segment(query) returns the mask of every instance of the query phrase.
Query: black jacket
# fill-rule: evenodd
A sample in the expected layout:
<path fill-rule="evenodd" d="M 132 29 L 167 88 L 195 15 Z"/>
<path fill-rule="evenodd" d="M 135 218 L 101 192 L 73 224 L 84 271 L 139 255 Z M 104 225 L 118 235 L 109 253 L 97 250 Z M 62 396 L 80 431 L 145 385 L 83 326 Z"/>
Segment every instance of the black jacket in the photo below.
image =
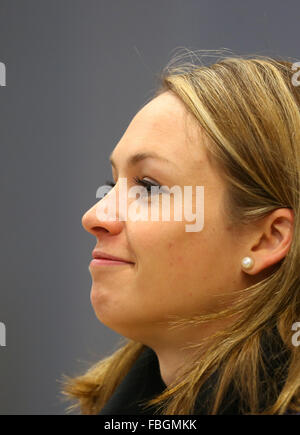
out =
<path fill-rule="evenodd" d="M 161 393 L 167 387 L 161 378 L 158 359 L 154 351 L 145 345 L 145 348 L 106 404 L 101 410 L 100 415 L 153 415 L 155 408 L 153 407 L 146 410 L 142 410 L 142 404 Z M 279 373 L 284 371 L 287 353 L 282 351 L 282 342 L 276 328 L 272 337 L 268 336 L 263 337 L 261 342 L 262 346 L 262 354 L 264 359 L 271 374 Z M 212 388 L 218 380 L 218 372 L 216 371 L 204 384 L 197 397 L 194 414 L 196 415 L 207 414 L 210 395 Z M 221 405 L 219 414 L 228 414 L 235 415 L 242 414 L 240 397 L 231 386 Z M 261 396 L 261 406 L 264 407 L 265 398 Z M 277 385 L 282 388 L 282 375 Z"/>

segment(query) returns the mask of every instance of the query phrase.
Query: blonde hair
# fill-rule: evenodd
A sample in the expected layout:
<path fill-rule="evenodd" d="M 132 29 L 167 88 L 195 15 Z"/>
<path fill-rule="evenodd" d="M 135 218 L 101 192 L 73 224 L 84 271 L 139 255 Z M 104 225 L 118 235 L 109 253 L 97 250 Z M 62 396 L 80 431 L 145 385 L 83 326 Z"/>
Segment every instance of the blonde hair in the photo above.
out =
<path fill-rule="evenodd" d="M 170 328 L 183 327 L 239 314 L 238 320 L 225 329 L 201 341 L 195 349 L 195 357 L 189 365 L 181 368 L 175 381 L 160 394 L 147 403 L 145 407 L 156 405 L 158 414 L 180 415 L 193 413 L 200 388 L 218 368 L 219 377 L 211 396 L 206 413 L 213 414 L 221 413 L 221 406 L 232 385 L 241 398 L 242 413 L 257 414 L 282 414 L 289 410 L 300 412 L 300 365 L 298 348 L 292 345 L 292 324 L 300 319 L 300 245 L 299 240 L 300 220 L 300 88 L 292 84 L 292 62 L 256 55 L 252 56 L 223 56 L 210 66 L 186 62 L 176 63 L 182 57 L 174 58 L 159 74 L 160 83 L 155 96 L 170 90 L 184 102 L 187 110 L 193 115 L 208 137 L 208 151 L 222 169 L 227 185 L 227 196 L 224 210 L 237 230 L 279 208 L 291 208 L 294 213 L 293 240 L 287 255 L 265 279 L 240 291 L 233 305 L 219 313 L 171 321 Z M 74 378 L 66 377 L 63 394 L 78 401 L 68 409 L 79 406 L 83 414 L 98 414 L 146 346 L 140 343 L 125 338 L 120 348 L 94 365 L 84 374 Z M 285 365 L 269 375 L 262 353 L 261 344 L 263 335 L 271 343 L 274 338 L 274 329 L 280 333 L 279 353 L 286 356 Z M 261 404 L 262 394 L 266 401 Z M 261 384 L 261 372 L 264 377 Z"/>

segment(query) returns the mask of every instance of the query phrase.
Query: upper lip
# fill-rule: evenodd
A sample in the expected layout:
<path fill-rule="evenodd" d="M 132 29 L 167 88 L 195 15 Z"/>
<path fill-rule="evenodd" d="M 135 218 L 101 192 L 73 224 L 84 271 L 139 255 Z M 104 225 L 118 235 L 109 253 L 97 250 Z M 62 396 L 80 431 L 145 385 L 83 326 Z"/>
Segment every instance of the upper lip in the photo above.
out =
<path fill-rule="evenodd" d="M 133 263 L 133 262 L 126 260 L 122 258 L 111 255 L 99 250 L 94 250 L 92 253 L 93 258 L 96 259 L 100 259 L 100 258 L 113 260 L 120 261 L 128 263 Z"/>

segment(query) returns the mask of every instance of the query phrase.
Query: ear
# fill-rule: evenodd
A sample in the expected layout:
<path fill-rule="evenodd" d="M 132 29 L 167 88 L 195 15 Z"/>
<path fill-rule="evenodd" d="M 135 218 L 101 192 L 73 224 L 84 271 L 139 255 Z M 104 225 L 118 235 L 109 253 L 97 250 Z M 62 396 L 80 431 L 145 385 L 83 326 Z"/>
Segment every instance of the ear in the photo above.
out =
<path fill-rule="evenodd" d="M 255 240 L 251 247 L 249 252 L 245 254 L 254 260 L 254 266 L 245 272 L 252 275 L 255 275 L 271 266 L 274 266 L 287 255 L 293 239 L 294 221 L 294 213 L 292 209 L 286 208 L 281 208 L 273 211 L 266 217 L 261 220 L 255 235 Z"/>

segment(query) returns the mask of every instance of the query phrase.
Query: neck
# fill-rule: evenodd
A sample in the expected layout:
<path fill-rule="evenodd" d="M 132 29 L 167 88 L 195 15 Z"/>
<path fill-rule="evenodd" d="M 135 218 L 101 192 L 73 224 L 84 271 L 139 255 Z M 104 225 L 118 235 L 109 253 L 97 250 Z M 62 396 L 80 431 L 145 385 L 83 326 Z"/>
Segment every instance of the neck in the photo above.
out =
<path fill-rule="evenodd" d="M 160 341 L 155 343 L 147 344 L 156 354 L 158 359 L 161 377 L 166 386 L 169 386 L 176 378 L 181 367 L 189 364 L 196 353 L 199 352 L 199 342 L 226 327 L 230 323 L 234 320 L 224 319 L 218 319 L 218 320 L 200 324 L 199 326 L 173 330 L 168 332 L 167 336 L 160 336 Z M 205 350 L 205 344 L 201 347 L 201 351 Z"/>

